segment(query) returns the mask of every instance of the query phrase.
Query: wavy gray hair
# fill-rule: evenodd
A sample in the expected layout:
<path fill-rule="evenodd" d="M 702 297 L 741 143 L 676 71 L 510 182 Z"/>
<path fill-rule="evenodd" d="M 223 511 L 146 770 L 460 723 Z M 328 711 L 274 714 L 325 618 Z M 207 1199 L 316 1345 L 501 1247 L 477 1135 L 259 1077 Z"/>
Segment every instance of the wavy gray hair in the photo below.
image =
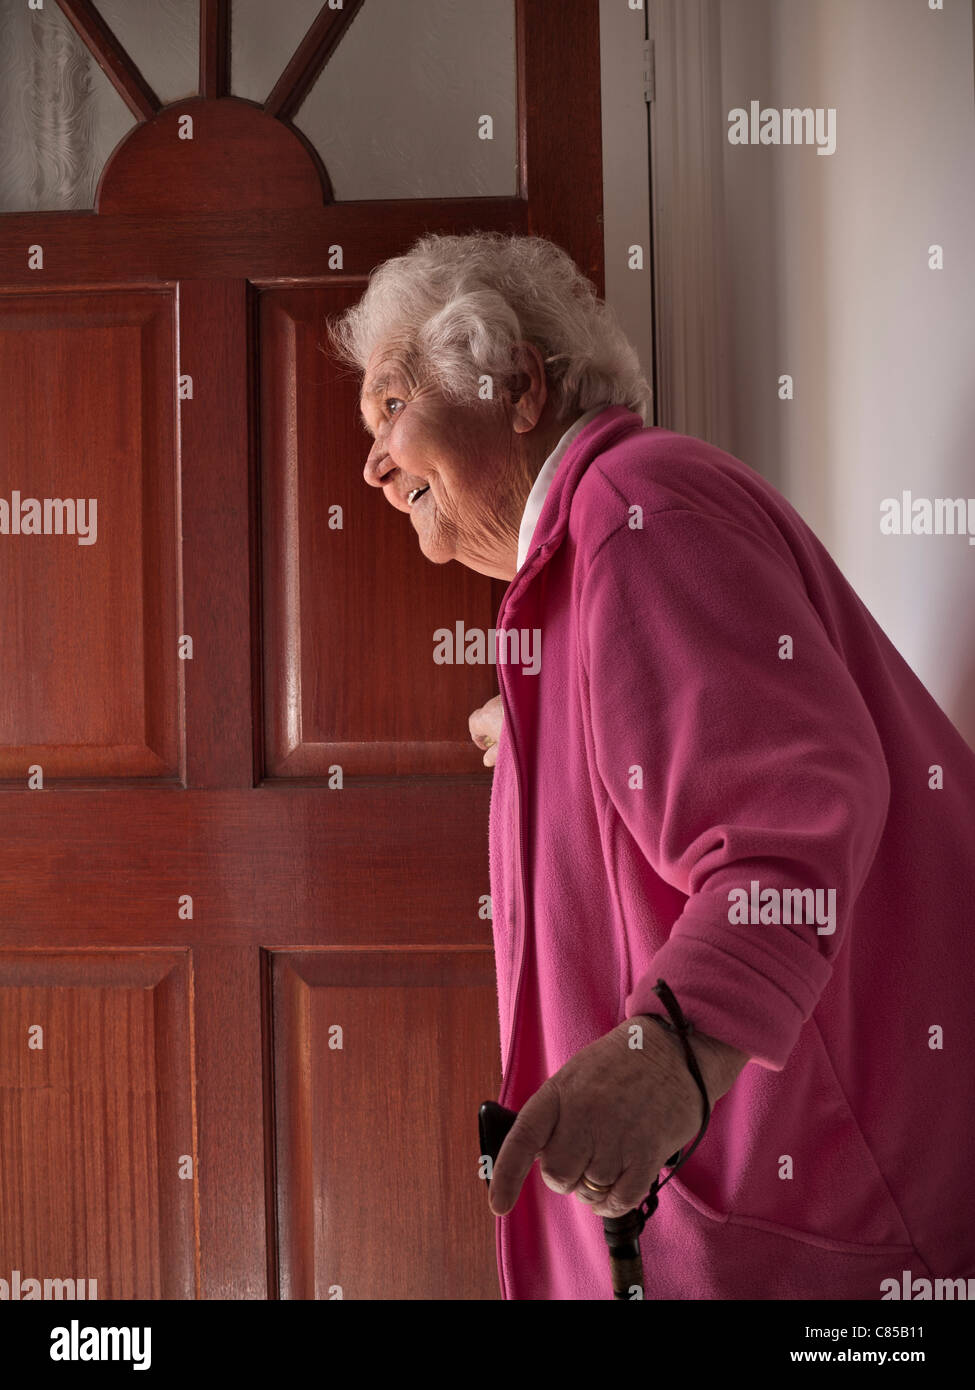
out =
<path fill-rule="evenodd" d="M 468 235 L 426 234 L 406 253 L 374 268 L 362 298 L 336 319 L 326 319 L 326 329 L 336 357 L 363 372 L 376 348 L 395 347 L 406 356 L 417 379 L 434 381 L 447 399 L 457 403 L 477 399 L 480 376 L 504 381 L 516 367 L 515 344 L 524 339 L 538 346 L 561 420 L 604 402 L 627 406 L 649 424 L 652 394 L 636 353 L 613 312 L 565 251 L 542 237 L 480 232 Z"/>

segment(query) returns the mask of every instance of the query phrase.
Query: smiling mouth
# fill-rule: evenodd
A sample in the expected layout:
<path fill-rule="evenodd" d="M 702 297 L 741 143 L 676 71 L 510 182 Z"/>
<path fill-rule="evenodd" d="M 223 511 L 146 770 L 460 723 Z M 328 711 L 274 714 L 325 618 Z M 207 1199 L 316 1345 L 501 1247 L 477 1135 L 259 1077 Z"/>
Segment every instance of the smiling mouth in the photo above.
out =
<path fill-rule="evenodd" d="M 407 500 L 410 507 L 414 505 L 417 500 L 429 490 L 429 484 L 424 486 L 412 489 L 407 496 Z"/>

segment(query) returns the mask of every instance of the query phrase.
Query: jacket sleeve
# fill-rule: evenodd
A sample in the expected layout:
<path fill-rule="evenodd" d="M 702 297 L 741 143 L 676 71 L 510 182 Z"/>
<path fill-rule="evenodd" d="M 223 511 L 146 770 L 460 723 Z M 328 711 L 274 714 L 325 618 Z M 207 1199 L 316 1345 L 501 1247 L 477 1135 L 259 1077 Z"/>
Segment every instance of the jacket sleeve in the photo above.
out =
<path fill-rule="evenodd" d="M 589 690 L 593 756 L 608 797 L 655 873 L 687 898 L 670 934 L 626 999 L 626 1015 L 666 1012 L 651 987 L 663 977 L 697 1030 L 744 1051 L 767 1068 L 781 1069 L 828 979 L 885 826 L 891 786 L 882 744 L 858 688 L 807 595 L 798 567 L 766 540 L 734 521 L 674 508 L 648 515 L 641 530 L 619 529 L 603 542 L 589 566 L 579 597 L 580 641 Z M 790 892 L 790 914 L 797 922 L 756 921 L 752 901 L 772 904 L 786 890 L 822 890 L 820 903 L 835 889 L 835 921 L 821 931 Z M 747 921 L 742 919 L 742 897 L 748 895 Z"/>

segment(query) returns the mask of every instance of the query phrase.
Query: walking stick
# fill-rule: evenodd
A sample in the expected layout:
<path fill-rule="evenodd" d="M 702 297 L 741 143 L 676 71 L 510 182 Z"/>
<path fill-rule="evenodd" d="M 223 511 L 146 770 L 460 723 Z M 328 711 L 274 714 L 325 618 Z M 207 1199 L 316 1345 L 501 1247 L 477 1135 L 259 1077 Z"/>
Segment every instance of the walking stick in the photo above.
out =
<path fill-rule="evenodd" d="M 639 1206 L 617 1218 L 602 1217 L 604 1235 L 608 1248 L 614 1300 L 642 1299 L 644 1295 L 644 1273 L 639 1240 L 646 1223 L 657 1208 L 659 1190 L 690 1157 L 703 1137 L 710 1119 L 710 1101 L 696 1059 L 688 1041 L 694 1026 L 686 1021 L 671 991 L 663 980 L 658 980 L 653 992 L 658 995 L 671 1018 L 671 1023 L 656 1014 L 648 1016 L 680 1038 L 688 1067 L 702 1095 L 703 1119 L 700 1131 L 686 1152 L 673 1154 L 665 1165 L 670 1171 L 663 1180 L 655 1179 L 646 1198 Z M 479 1112 L 479 1133 L 482 1155 L 490 1156 L 492 1169 L 504 1141 L 519 1114 L 492 1101 L 482 1103 Z"/>

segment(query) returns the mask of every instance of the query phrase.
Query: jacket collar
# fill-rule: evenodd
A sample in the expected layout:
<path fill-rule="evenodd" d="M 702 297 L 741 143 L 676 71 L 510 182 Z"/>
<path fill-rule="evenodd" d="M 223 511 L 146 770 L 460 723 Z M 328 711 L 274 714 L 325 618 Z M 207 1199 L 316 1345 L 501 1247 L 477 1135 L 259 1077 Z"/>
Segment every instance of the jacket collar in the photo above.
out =
<path fill-rule="evenodd" d="M 526 559 L 511 581 L 505 595 L 505 603 L 529 583 L 558 547 L 567 531 L 572 499 L 577 486 L 592 460 L 628 434 L 644 428 L 641 416 L 623 405 L 609 405 L 585 425 L 570 442 L 560 460 L 550 485 L 535 527 L 530 549 Z"/>
<path fill-rule="evenodd" d="M 579 415 L 562 434 L 556 446 L 544 462 L 536 478 L 527 501 L 519 529 L 517 569 L 522 567 L 532 547 L 533 538 L 544 503 L 560 462 L 572 441 L 608 404 L 604 402 Z"/>

